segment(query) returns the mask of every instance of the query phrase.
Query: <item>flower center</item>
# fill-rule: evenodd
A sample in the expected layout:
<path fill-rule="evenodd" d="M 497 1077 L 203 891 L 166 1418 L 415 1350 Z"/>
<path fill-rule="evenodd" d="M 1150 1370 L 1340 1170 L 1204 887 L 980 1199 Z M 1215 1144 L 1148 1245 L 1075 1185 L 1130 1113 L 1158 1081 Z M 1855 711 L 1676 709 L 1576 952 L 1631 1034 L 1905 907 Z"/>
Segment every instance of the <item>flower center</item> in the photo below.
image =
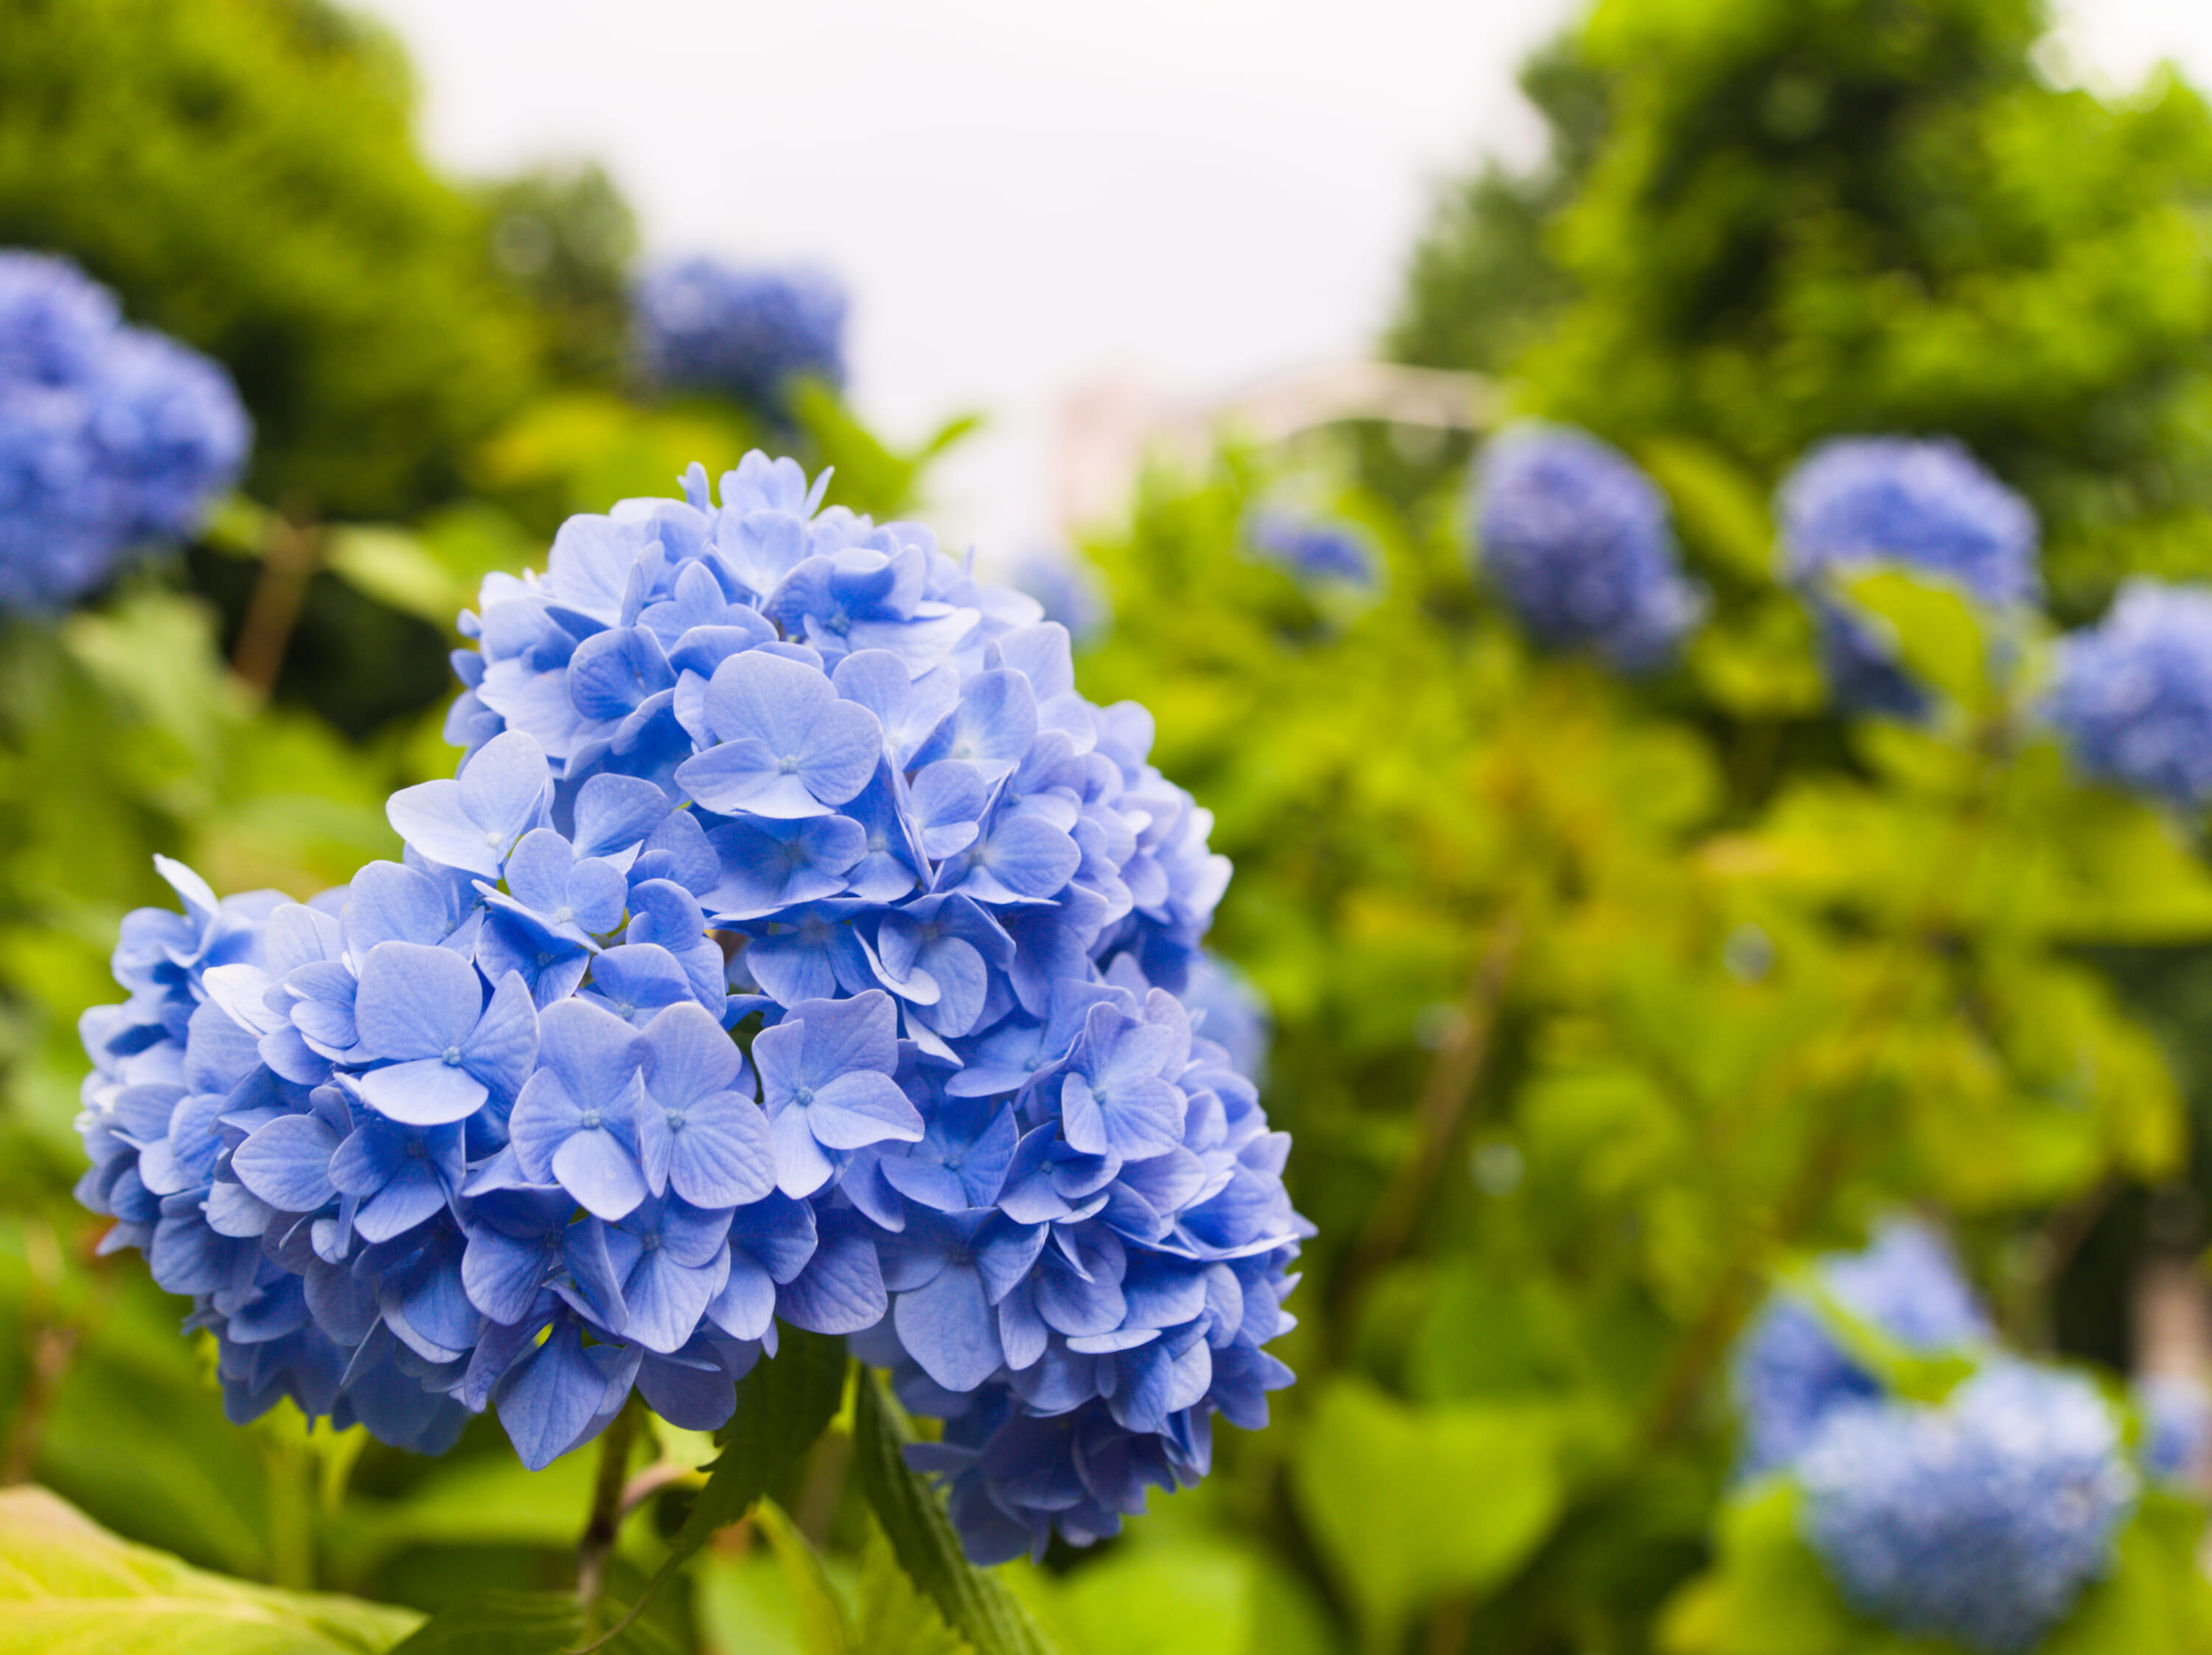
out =
<path fill-rule="evenodd" d="M 811 1088 L 802 1086 L 795 1090 L 793 1095 L 793 1104 L 802 1107 L 811 1105 L 815 1095 Z"/>
<path fill-rule="evenodd" d="M 461 1053 L 459 1046 L 449 1046 L 442 1055 L 442 1061 L 447 1067 L 459 1067 L 462 1060 Z"/>
<path fill-rule="evenodd" d="M 681 1130 L 685 1123 L 684 1111 L 681 1110 L 669 1110 L 665 1111 L 665 1123 L 671 1133 Z"/>
<path fill-rule="evenodd" d="M 569 922 L 574 919 L 574 910 L 565 904 L 556 910 L 552 916 L 555 922 L 563 924 Z"/>
<path fill-rule="evenodd" d="M 779 768 L 781 774 L 789 775 L 795 774 L 800 765 L 797 755 L 787 754 L 781 757 L 779 761 Z"/>
<path fill-rule="evenodd" d="M 583 1111 L 579 1123 L 581 1129 L 589 1130 L 600 1129 L 602 1123 L 601 1112 L 595 1108 Z"/>

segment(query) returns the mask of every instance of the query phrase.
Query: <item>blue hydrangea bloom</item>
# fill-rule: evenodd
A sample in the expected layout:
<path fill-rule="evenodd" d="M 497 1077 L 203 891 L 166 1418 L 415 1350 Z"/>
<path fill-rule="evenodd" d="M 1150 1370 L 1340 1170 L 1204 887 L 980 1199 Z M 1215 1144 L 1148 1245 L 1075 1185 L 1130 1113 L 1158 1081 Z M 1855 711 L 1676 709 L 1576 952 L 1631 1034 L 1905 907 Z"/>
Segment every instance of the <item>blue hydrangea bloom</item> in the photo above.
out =
<path fill-rule="evenodd" d="M 637 284 L 633 301 L 634 322 L 643 371 L 656 385 L 717 392 L 763 411 L 781 411 L 792 380 L 809 375 L 841 387 L 846 379 L 842 338 L 848 307 L 846 294 L 836 280 L 815 270 L 739 269 L 708 258 L 694 258 L 653 271 Z"/>
<path fill-rule="evenodd" d="M 1812 449 L 1784 481 L 1778 495 L 1783 576 L 1806 595 L 1818 624 L 1832 694 L 1839 705 L 1852 710 L 1914 717 L 1926 711 L 1926 695 L 1897 666 L 1892 649 L 1835 594 L 1836 581 L 1887 563 L 1953 582 L 1980 603 L 1999 610 L 2033 603 L 2039 594 L 2037 521 L 2028 504 L 1989 474 L 1955 441 L 1852 436 L 1828 441 Z"/>
<path fill-rule="evenodd" d="M 1088 642 L 1104 630 L 1112 620 L 1111 605 L 1096 570 L 1075 553 L 1062 551 L 1038 551 L 1018 561 L 1010 575 L 1010 584 L 1041 604 L 1044 618 L 1062 624 L 1079 645 Z"/>
<path fill-rule="evenodd" d="M 2155 1481 L 2186 1485 L 2197 1482 L 2212 1464 L 2212 1392 L 2203 1381 L 2172 1374 L 2154 1374 L 2138 1378 L 2133 1388 L 2134 1401 L 2143 1427 L 2138 1451 L 2145 1472 Z"/>
<path fill-rule="evenodd" d="M 635 501 L 563 526 L 543 575 L 489 577 L 457 655 L 459 776 L 401 790 L 387 808 L 406 851 L 304 905 L 267 892 L 221 901 L 185 868 L 162 863 L 184 905 L 131 915 L 113 960 L 128 1001 L 88 1013 L 82 1196 L 216 1337 L 228 1408 L 242 1420 L 289 1396 L 307 1413 L 433 1451 L 489 1407 L 534 1467 L 603 1429 L 634 1390 L 676 1424 L 704 1430 L 728 1418 L 736 1380 L 776 1348 L 780 1325 L 848 1336 L 946 1430 L 917 1457 L 948 1478 L 962 1533 L 980 1558 L 1110 1534 L 1146 1494 L 1204 1475 L 1215 1414 L 1255 1427 L 1289 1372 L 1269 1354 L 1304 1224 L 1283 1189 L 1286 1137 L 1270 1130 L 1251 1079 L 1182 1000 L 1228 873 L 1202 810 L 1148 763 L 1152 721 L 1137 705 L 1094 706 L 1075 691 L 1067 634 L 1018 593 L 979 583 L 921 527 L 826 510 L 797 465 L 754 453 L 722 479 L 719 506 L 695 466 L 682 499 Z"/>
<path fill-rule="evenodd" d="M 1381 579 L 1381 561 L 1367 534 L 1341 520 L 1318 517 L 1281 506 L 1255 508 L 1245 524 L 1244 537 L 1253 551 L 1301 581 L 1364 587 L 1375 587 Z"/>
<path fill-rule="evenodd" d="M 250 423 L 222 368 L 157 333 L 122 326 L 114 297 L 65 260 L 41 254 L 0 251 L 0 606 L 44 609 L 64 605 L 102 583 L 125 553 L 147 544 L 180 538 L 195 531 L 210 500 L 234 483 L 249 449 Z"/>
<path fill-rule="evenodd" d="M 2147 793 L 2183 807 L 2199 807 L 2212 797 L 2212 588 L 2139 579 L 2129 581 L 2102 622 L 2061 640 L 2046 715 L 2063 736 L 2076 764 L 2087 774 Z"/>
<path fill-rule="evenodd" d="M 2094 1384 L 2083 1377 L 2008 1361 L 1964 1381 L 1941 1406 L 1892 1403 L 1841 1409 L 1829 1419 L 1798 1463 L 1803 1532 L 1846 1599 L 1860 1611 L 1909 1634 L 1931 1634 L 1988 1655 L 2008 1655 L 2033 1647 L 2071 1607 L 2083 1588 L 2113 1567 L 2118 1532 L 2133 1507 L 2137 1480 L 2122 1456 L 2119 1426 Z"/>
<path fill-rule="evenodd" d="M 1818 1297 L 1911 1351 L 1923 1353 L 1971 1349 L 1991 1338 L 1991 1328 L 1941 1238 L 1917 1220 L 1894 1220 L 1882 1226 L 1865 1250 L 1824 1256 L 1813 1269 L 1811 1294 L 1792 1288 L 1778 1293 L 1747 1329 L 1735 1354 L 1732 1377 L 1735 1402 L 1744 1421 L 1743 1467 L 1753 1474 L 1791 1463 L 1837 1409 L 1880 1399 L 1885 1392 L 1879 1378 L 1844 1349 Z"/>
<path fill-rule="evenodd" d="M 1667 662 L 1703 611 L 1703 595 L 1680 574 L 1666 502 L 1659 490 L 1623 454 L 1584 430 L 1526 422 L 1505 430 L 1489 445 L 1478 470 L 1476 534 L 1484 568 L 1531 636 L 1549 648 L 1595 650 L 1626 672 L 1646 672 Z"/>

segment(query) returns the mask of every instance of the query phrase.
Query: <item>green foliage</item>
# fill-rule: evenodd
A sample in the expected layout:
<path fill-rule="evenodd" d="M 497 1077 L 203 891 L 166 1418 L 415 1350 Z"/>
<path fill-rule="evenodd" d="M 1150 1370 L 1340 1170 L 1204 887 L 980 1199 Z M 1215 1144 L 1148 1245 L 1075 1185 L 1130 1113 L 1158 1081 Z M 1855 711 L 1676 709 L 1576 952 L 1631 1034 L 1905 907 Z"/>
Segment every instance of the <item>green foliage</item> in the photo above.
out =
<path fill-rule="evenodd" d="M 1322 611 L 1287 577 L 1239 557 L 1234 526 L 1277 482 L 1266 456 L 1231 454 L 1201 479 L 1152 478 L 1126 533 L 1093 545 L 1115 603 L 1115 630 L 1078 666 L 1088 694 L 1142 696 L 1158 718 L 1158 761 L 1215 812 L 1214 843 L 1238 865 L 1214 938 L 1271 999 L 1278 1025 L 1267 1105 L 1294 1136 L 1293 1193 L 1318 1226 L 1286 1359 L 1302 1381 L 1267 1438 L 1218 1445 L 1286 1566 L 1324 1570 L 1340 1619 L 1369 1649 L 1396 1649 L 1417 1627 L 1432 1650 L 1644 1649 L 1669 1597 L 1698 1572 L 1733 1451 L 1722 1399 L 1727 1351 L 1768 1284 L 1814 1250 L 1855 1241 L 1875 1214 L 1911 1204 L 1949 1214 L 2016 1338 L 2039 1338 L 2055 1274 L 2114 1185 L 2174 1179 L 2188 1153 L 2185 1103 L 2159 1046 L 2082 952 L 2102 946 L 2201 946 L 2212 934 L 2212 879 L 2188 834 L 2148 805 L 2078 783 L 2033 718 L 2044 639 L 2016 627 L 2002 642 L 1952 591 L 1881 574 L 1844 593 L 1938 694 L 1927 724 L 1846 726 L 1826 717 L 1809 627 L 1774 581 L 1762 496 L 1718 450 L 1674 438 L 1652 451 L 1684 530 L 1728 587 L 1683 666 L 1646 685 L 1529 651 L 1478 586 L 1449 514 L 1344 501 L 1378 531 L 1389 582 L 1364 609 Z M 1945 1376 L 1899 1372 L 1914 1395 Z"/>
<path fill-rule="evenodd" d="M 396 1646 L 415 1655 L 425 1647 L 406 1635 L 420 1618 L 411 1611 L 334 1597 L 273 1591 L 193 1570 L 175 1558 L 118 1539 L 42 1489 L 21 1488 L 0 1490 L 0 1651 L 8 1655 L 52 1655 L 62 1650 L 98 1650 L 104 1655 L 374 1655 Z M 468 1646 L 485 1655 L 499 1655 L 500 1646 L 488 1641 Z"/>
<path fill-rule="evenodd" d="M 557 1655 L 581 1634 L 581 1609 L 573 1594 L 491 1591 L 447 1608 L 393 1647 L 391 1655 Z"/>
<path fill-rule="evenodd" d="M 213 354 L 230 367 L 258 426 L 252 485 L 266 499 L 306 499 L 337 514 L 391 517 L 455 490 L 458 458 L 527 392 L 533 371 L 532 321 L 492 269 L 482 209 L 431 173 L 412 147 L 410 72 L 397 47 L 377 28 L 318 0 L 219 0 L 182 7 L 154 0 L 6 0 L 0 27 L 0 242 L 66 252 L 119 291 L 129 313 Z"/>
<path fill-rule="evenodd" d="M 1771 480 L 1816 437 L 1853 431 L 1950 432 L 2037 503 L 2051 540 L 2050 575 L 2069 613 L 2094 607 L 2127 569 L 2203 575 L 2212 564 L 2204 410 L 2212 383 L 2212 276 L 2202 255 L 2201 215 L 2212 190 L 2212 118 L 2197 93 L 2165 75 L 2117 102 L 2048 85 L 2030 57 L 2046 16 L 2033 0 L 1607 1 L 1533 67 L 1528 85 L 1554 133 L 1550 161 L 1528 179 L 1490 173 L 1443 202 L 1414 265 L 1393 345 L 1410 360 L 1514 373 L 1527 406 L 1632 443 L 1694 433 Z"/>
<path fill-rule="evenodd" d="M 912 1434 L 879 1377 L 866 1372 L 861 1375 L 855 1396 L 854 1443 L 856 1479 L 902 1569 L 933 1601 L 945 1620 L 981 1655 L 1051 1655 L 1048 1646 L 1025 1609 L 995 1577 L 970 1565 L 963 1553 L 940 1497 L 923 1479 L 907 1467 L 901 1451 Z"/>
<path fill-rule="evenodd" d="M 1395 1649 L 1413 1612 L 1440 1594 L 1474 1592 L 1490 1588 L 1522 1563 L 1557 1520 L 1564 1496 L 1561 1445 L 1567 1421 L 1556 1406 L 1519 1402 L 1413 1410 L 1355 1379 L 1332 1384 L 1314 1405 L 1299 1443 L 1295 1482 L 1300 1511 L 1361 1614 L 1369 1649 Z"/>
<path fill-rule="evenodd" d="M 847 1383 L 848 1360 L 840 1341 L 791 1329 L 775 1360 L 763 1361 L 740 1383 L 737 1410 L 722 1434 L 722 1451 L 708 1469 L 708 1476 L 675 1538 L 665 1573 L 706 1543 L 716 1530 L 739 1519 L 767 1491 L 781 1471 L 811 1447 L 838 1411 Z"/>

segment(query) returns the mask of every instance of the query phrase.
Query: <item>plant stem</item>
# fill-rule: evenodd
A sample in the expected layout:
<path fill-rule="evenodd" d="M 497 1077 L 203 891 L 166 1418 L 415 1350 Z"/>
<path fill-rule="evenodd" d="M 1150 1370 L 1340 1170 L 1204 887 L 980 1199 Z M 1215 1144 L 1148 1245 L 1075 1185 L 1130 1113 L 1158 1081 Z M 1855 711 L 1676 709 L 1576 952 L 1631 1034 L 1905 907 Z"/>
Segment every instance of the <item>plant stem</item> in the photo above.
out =
<path fill-rule="evenodd" d="M 598 1603 L 603 1590 L 605 1565 L 614 1549 L 624 1509 L 623 1501 L 639 1404 L 633 1396 L 603 1433 L 592 1502 L 578 1547 L 577 1593 L 584 1606 L 586 1637 L 597 1630 Z"/>
<path fill-rule="evenodd" d="M 261 571 L 255 585 L 233 655 L 233 674 L 258 696 L 265 698 L 273 690 L 283 664 L 309 578 L 313 573 L 320 547 L 320 529 L 312 522 L 282 512 L 273 514 Z"/>
<path fill-rule="evenodd" d="M 1519 911 L 1510 910 L 1496 922 L 1466 992 L 1461 1011 L 1437 1053 L 1417 1104 L 1413 1139 L 1358 1239 L 1336 1289 L 1339 1304 L 1349 1305 L 1373 1275 L 1402 1251 L 1414 1233 L 1465 1120 L 1490 1052 L 1502 1002 L 1518 957 L 1524 928 Z"/>

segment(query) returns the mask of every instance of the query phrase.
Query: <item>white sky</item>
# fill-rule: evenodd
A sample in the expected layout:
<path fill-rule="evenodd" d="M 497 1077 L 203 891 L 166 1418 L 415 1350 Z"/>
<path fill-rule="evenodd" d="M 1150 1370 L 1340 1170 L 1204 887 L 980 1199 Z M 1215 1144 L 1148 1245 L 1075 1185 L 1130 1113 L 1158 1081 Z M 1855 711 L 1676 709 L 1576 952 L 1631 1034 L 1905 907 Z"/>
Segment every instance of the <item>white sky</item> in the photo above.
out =
<path fill-rule="evenodd" d="M 950 413 L 978 408 L 993 422 L 935 474 L 932 515 L 950 542 L 976 537 L 987 558 L 1008 556 L 1048 532 L 1053 412 L 1067 390 L 1103 377 L 1133 378 L 1178 395 L 1206 396 L 1285 368 L 1361 351 L 1387 316 L 1402 259 L 1424 216 L 1431 182 L 1491 150 L 1528 156 L 1541 130 L 1511 85 L 1514 65 L 1576 9 L 1573 0 L 354 0 L 398 30 L 424 83 L 424 140 L 441 164 L 475 175 L 572 155 L 600 159 L 637 210 L 650 256 L 710 252 L 744 260 L 819 262 L 842 275 L 854 298 L 848 348 L 857 405 L 894 440 L 915 440 Z M 2075 58 L 2124 86 L 2168 54 L 2212 83 L 2212 4 L 2203 0 L 2077 0 L 2063 33 Z"/>

